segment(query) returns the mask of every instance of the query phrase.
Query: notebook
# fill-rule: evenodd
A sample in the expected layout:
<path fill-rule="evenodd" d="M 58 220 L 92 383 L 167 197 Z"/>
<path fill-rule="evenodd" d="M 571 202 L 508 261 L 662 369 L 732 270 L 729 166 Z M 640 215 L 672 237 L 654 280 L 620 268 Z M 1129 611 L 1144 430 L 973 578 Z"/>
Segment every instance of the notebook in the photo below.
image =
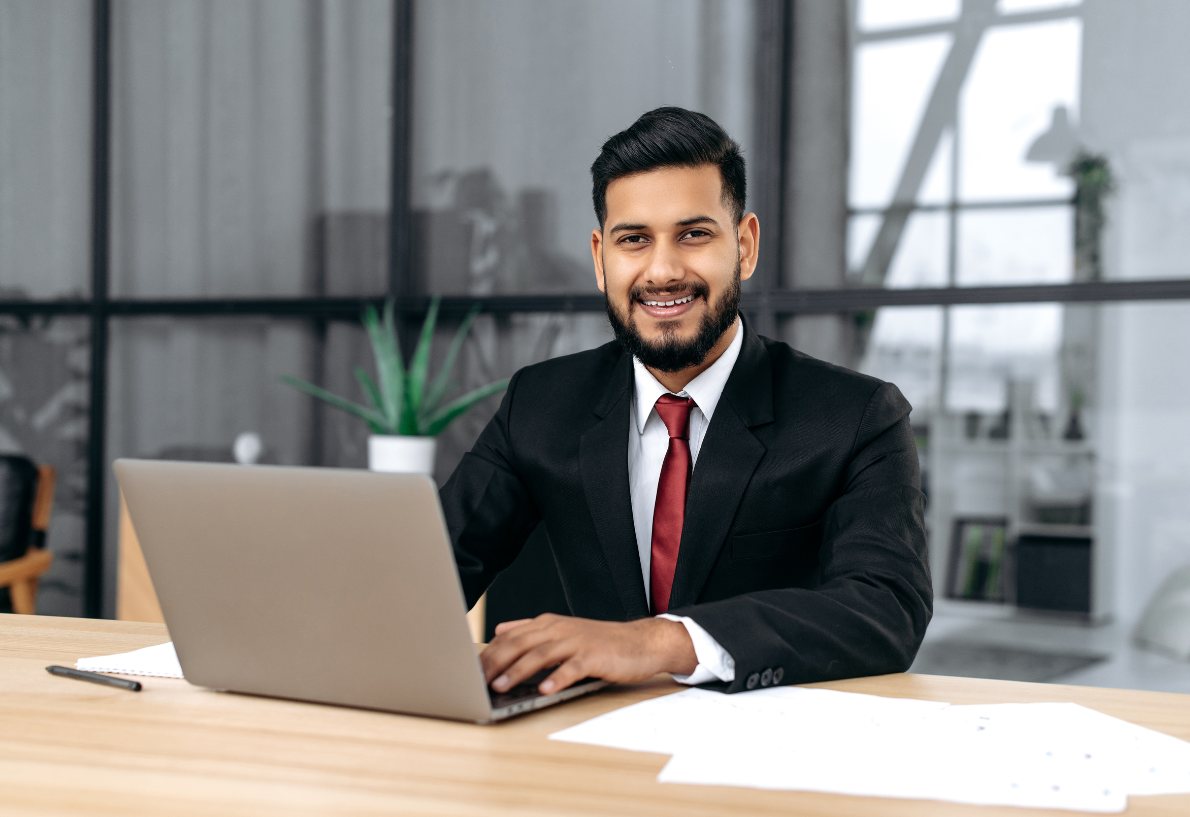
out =
<path fill-rule="evenodd" d="M 127 652 L 94 657 L 78 658 L 75 663 L 76 669 L 105 673 L 173 678 L 180 679 L 184 677 L 175 652 L 172 642 L 165 643 Z"/>
<path fill-rule="evenodd" d="M 542 697 L 531 685 L 492 700 L 466 621 L 466 609 L 436 488 L 428 476 L 338 469 L 255 466 L 120 459 L 114 466 L 183 674 L 190 683 L 219 690 L 488 723 L 572 698 L 606 685 L 592 678 L 558 693 Z"/>

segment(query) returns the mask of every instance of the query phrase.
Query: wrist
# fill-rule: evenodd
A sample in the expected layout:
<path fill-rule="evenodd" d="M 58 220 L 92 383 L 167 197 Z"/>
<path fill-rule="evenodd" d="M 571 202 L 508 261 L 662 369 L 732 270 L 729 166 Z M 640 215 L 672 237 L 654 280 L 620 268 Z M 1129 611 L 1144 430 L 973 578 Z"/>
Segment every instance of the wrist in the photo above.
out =
<path fill-rule="evenodd" d="M 678 675 L 690 675 L 698 665 L 698 661 L 693 642 L 685 626 L 679 622 L 661 618 L 649 619 L 653 635 L 652 654 L 656 656 L 659 663 L 658 671 Z"/>

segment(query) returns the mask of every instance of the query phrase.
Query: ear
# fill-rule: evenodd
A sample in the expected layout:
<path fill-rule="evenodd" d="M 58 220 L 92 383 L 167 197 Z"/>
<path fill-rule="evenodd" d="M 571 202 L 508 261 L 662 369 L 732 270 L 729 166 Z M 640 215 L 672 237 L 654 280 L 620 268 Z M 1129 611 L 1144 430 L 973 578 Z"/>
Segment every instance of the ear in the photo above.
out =
<path fill-rule="evenodd" d="M 591 251 L 597 286 L 600 292 L 606 293 L 606 288 L 603 263 L 602 244 L 602 233 L 601 229 L 596 229 L 592 231 L 591 240 Z"/>
<path fill-rule="evenodd" d="M 755 270 L 758 261 L 759 241 L 759 224 L 758 217 L 752 212 L 748 212 L 740 220 L 737 229 L 740 271 L 740 280 L 746 280 L 750 278 Z"/>

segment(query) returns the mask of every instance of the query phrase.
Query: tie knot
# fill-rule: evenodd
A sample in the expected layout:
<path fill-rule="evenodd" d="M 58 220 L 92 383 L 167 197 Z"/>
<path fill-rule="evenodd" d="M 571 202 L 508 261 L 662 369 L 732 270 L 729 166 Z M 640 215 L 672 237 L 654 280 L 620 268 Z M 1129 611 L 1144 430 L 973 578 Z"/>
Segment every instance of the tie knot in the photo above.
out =
<path fill-rule="evenodd" d="M 670 438 L 687 439 L 690 413 L 695 404 L 693 400 L 687 397 L 680 397 L 670 394 L 662 394 L 654 405 L 668 431 Z"/>

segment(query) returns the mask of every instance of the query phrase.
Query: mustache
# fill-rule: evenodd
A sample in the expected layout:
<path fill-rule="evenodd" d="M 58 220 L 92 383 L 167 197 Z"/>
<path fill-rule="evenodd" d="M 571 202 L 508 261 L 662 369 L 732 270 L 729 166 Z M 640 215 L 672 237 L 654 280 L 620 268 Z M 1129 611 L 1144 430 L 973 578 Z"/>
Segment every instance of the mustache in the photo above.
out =
<path fill-rule="evenodd" d="M 683 298 L 691 295 L 705 298 L 709 297 L 709 286 L 702 282 L 692 282 L 679 287 L 652 287 L 640 285 L 633 287 L 629 294 L 632 300 L 671 300 Z"/>

